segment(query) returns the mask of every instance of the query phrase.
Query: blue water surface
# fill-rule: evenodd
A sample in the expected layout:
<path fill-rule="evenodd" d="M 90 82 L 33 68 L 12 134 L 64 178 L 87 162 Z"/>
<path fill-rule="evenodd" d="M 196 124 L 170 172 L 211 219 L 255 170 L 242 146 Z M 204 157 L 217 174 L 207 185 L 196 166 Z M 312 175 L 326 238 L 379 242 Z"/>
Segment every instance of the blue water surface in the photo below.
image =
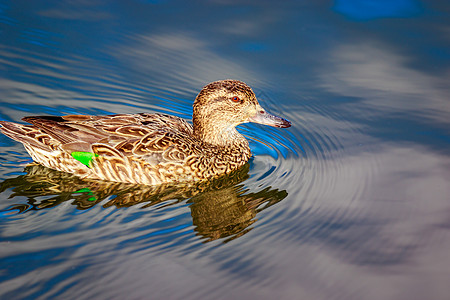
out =
<path fill-rule="evenodd" d="M 261 105 L 268 111 L 292 121 L 292 127 L 283 129 L 254 124 L 241 124 L 238 129 L 248 140 L 254 156 L 243 169 L 209 183 L 166 186 L 137 186 L 83 179 L 35 165 L 22 145 L 0 134 L 0 299 L 430 299 L 450 299 L 450 201 L 450 86 L 450 6 L 447 1 L 392 0 L 266 1 L 17 1 L 0 1 L 0 120 L 19 122 L 28 115 L 96 114 L 162 112 L 191 120 L 193 100 L 204 85 L 215 80 L 231 78 L 244 81 L 252 87 Z"/>

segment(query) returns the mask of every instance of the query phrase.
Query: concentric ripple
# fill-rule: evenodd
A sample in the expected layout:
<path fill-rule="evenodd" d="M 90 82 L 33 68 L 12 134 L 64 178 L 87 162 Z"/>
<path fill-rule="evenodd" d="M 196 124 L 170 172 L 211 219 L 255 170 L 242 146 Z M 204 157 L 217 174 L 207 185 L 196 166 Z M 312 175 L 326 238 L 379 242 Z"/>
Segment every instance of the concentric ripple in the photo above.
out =
<path fill-rule="evenodd" d="M 255 124 L 244 124 L 237 129 L 248 138 L 253 155 L 250 165 L 249 178 L 243 181 L 244 187 L 235 191 L 244 190 L 243 195 L 254 193 L 268 188 L 291 195 L 285 202 L 282 212 L 274 209 L 264 211 L 267 216 L 258 226 L 262 226 L 265 222 L 306 210 L 311 213 L 338 213 L 329 208 L 334 198 L 346 199 L 348 205 L 363 193 L 370 180 L 367 176 L 367 169 L 374 170 L 373 161 L 368 158 L 364 173 L 354 168 L 349 168 L 343 153 L 348 152 L 349 145 L 357 148 L 358 142 L 351 144 L 361 136 L 361 131 L 336 113 L 325 106 L 309 103 L 300 107 L 285 106 L 266 94 L 264 85 L 254 87 L 262 106 L 268 111 L 291 120 L 293 127 L 285 129 L 274 128 Z M 172 87 L 169 91 L 163 88 L 157 88 L 149 82 L 148 86 L 140 85 L 121 75 L 121 70 L 113 67 L 95 64 L 87 57 L 74 57 L 58 58 L 30 53 L 23 49 L 3 48 L 0 52 L 1 58 L 10 62 L 7 66 L 15 74 L 27 74 L 41 77 L 41 86 L 37 85 L 27 78 L 12 77 L 2 85 L 6 95 L 3 119 L 18 121 L 28 110 L 34 114 L 63 114 L 84 113 L 95 114 L 153 112 L 161 112 L 176 115 L 187 119 L 191 117 L 192 103 L 197 91 L 184 85 Z M 15 158 L 10 154 L 17 153 L 21 156 L 27 157 L 22 147 L 4 137 L 0 137 L 5 144 L 12 145 L 11 149 L 3 148 L 2 157 Z M 5 161 L 2 168 L 4 180 L 13 174 L 21 175 L 25 173 L 19 168 L 12 170 Z M 354 181 L 357 177 L 358 187 L 345 190 L 343 181 Z M 67 90 L 62 90 L 56 87 L 58 81 L 64 81 Z M 23 162 L 30 162 L 29 158 Z"/>
<path fill-rule="evenodd" d="M 265 236 L 280 237 L 280 232 L 272 232 L 273 224 L 294 218 L 304 218 L 305 228 L 293 228 L 288 225 L 298 226 L 298 222 L 287 222 L 283 230 L 287 236 L 297 232 L 295 239 L 308 240 L 327 233 L 335 224 L 345 224 L 348 219 L 360 219 L 358 208 L 350 209 L 356 200 L 360 199 L 368 191 L 373 177 L 377 171 L 377 158 L 369 153 L 374 143 L 365 136 L 362 130 L 326 105 L 319 105 L 305 101 L 306 104 L 297 109 L 286 109 L 278 108 L 286 118 L 294 120 L 293 129 L 281 130 L 261 126 L 247 125 L 243 131 L 251 140 L 250 144 L 255 155 L 252 163 L 251 176 L 245 185 L 255 187 L 267 186 L 285 189 L 290 196 L 283 203 L 283 207 L 266 210 L 259 226 L 266 231 Z M 272 109 L 270 99 L 265 105 L 268 111 Z M 314 222 L 318 222 L 316 228 L 310 228 Z M 327 220 L 328 224 L 322 224 L 320 220 Z"/>
<path fill-rule="evenodd" d="M 36 165 L 26 166 L 31 160 L 21 145 L 0 135 L 1 151 L 0 218 L 3 222 L 2 233 L 4 239 L 14 243 L 29 243 L 28 255 L 38 254 L 49 263 L 54 255 L 65 257 L 67 262 L 60 268 L 50 269 L 47 275 L 39 279 L 41 283 L 62 279 L 65 273 L 77 267 L 78 262 L 89 265 L 93 257 L 98 261 L 108 262 L 99 275 L 105 284 L 118 274 L 113 267 L 127 260 L 162 255 L 201 257 L 209 253 L 219 245 L 226 245 L 238 239 L 241 246 L 271 239 L 297 241 L 313 241 L 327 234 L 340 224 L 345 224 L 349 213 L 359 215 L 356 210 L 342 210 L 364 194 L 375 168 L 374 160 L 367 154 L 366 165 L 352 165 L 352 159 L 344 156 L 353 150 L 364 155 L 359 145 L 363 143 L 361 130 L 325 105 L 306 101 L 300 106 L 282 104 L 282 100 L 267 95 L 268 86 L 248 82 L 256 92 L 261 105 L 269 112 L 290 120 L 293 127 L 284 129 L 254 124 L 243 124 L 237 128 L 249 141 L 253 156 L 245 167 L 232 174 L 206 184 L 147 187 L 113 183 L 84 181 L 69 174 L 53 171 Z M 94 114 L 160 112 L 174 115 L 190 120 L 192 111 L 192 103 L 201 85 L 195 87 L 185 81 L 178 85 L 160 84 L 157 78 L 144 72 L 130 75 L 114 64 L 98 64 L 95 58 L 72 56 L 62 57 L 33 53 L 27 50 L 3 47 L 0 51 L 0 59 L 7 62 L 5 66 L 13 75 L 0 81 L 0 87 L 5 96 L 1 114 L 2 119 L 18 121 L 26 114 Z M 255 260 L 254 254 L 237 252 L 228 255 L 223 262 L 225 270 L 239 261 Z M 70 280 L 84 282 L 83 287 L 71 292 L 86 296 L 94 288 L 81 273 Z M 19 264 L 25 264 L 29 256 L 15 256 L 14 251 L 4 257 Z M 13 272 L 9 277 L 15 279 L 27 278 L 22 274 Z M 30 269 L 38 272 L 49 264 L 44 263 Z M 349 182 L 356 184 L 349 189 Z M 39 84 L 34 82 L 39 77 Z"/>

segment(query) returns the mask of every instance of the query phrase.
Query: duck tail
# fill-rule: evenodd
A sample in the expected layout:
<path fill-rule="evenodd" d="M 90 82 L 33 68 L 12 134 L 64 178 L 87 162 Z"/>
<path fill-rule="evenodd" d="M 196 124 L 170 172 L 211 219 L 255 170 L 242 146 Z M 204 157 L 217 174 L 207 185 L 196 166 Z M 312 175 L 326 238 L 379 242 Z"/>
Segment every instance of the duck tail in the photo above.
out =
<path fill-rule="evenodd" d="M 51 150 L 49 146 L 35 139 L 36 131 L 36 127 L 28 125 L 24 125 L 12 122 L 4 121 L 0 121 L 0 131 L 8 137 L 25 145 L 27 145 L 47 151 Z"/>
<path fill-rule="evenodd" d="M 23 142 L 24 140 L 24 136 L 28 135 L 27 134 L 27 130 L 23 128 L 26 126 L 24 125 L 23 125 L 11 122 L 4 121 L 0 121 L 0 126 L 1 124 L 0 130 L 1 132 L 12 139 L 17 140 L 15 141 Z"/>

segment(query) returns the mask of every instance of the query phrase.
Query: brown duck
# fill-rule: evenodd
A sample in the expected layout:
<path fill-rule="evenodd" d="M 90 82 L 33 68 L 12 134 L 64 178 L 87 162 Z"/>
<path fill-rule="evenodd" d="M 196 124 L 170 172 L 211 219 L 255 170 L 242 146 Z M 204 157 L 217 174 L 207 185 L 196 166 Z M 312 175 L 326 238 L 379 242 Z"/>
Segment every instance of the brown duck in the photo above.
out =
<path fill-rule="evenodd" d="M 22 143 L 27 151 L 35 161 L 47 167 L 57 170 L 72 173 L 80 177 L 130 183 L 152 185 L 164 183 L 202 180 L 229 172 L 238 168 L 245 164 L 251 156 L 248 141 L 234 128 L 239 124 L 253 122 L 283 128 L 292 126 L 290 122 L 282 118 L 269 114 L 260 106 L 252 89 L 243 82 L 235 80 L 221 80 L 206 85 L 196 97 L 193 107 L 193 125 L 178 117 L 158 113 L 124 114 L 101 116 L 79 115 L 55 116 L 38 116 L 26 117 L 21 119 L 33 125 L 24 125 L 0 120 L 1 131 L 10 138 Z"/>

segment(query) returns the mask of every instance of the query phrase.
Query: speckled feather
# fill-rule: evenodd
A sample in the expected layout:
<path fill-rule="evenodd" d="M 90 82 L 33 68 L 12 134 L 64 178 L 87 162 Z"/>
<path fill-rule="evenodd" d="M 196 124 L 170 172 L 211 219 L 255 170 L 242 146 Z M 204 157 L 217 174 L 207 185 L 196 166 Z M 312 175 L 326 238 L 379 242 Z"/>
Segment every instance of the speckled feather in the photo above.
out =
<path fill-rule="evenodd" d="M 231 79 L 212 83 L 203 88 L 194 102 L 193 125 L 178 117 L 158 113 L 124 114 L 101 116 L 78 115 L 56 116 L 36 116 L 22 118 L 31 125 L 24 125 L 2 121 L 0 130 L 9 137 L 24 144 L 25 148 L 35 161 L 49 168 L 71 173 L 83 177 L 113 181 L 151 185 L 165 183 L 201 180 L 227 173 L 238 168 L 246 163 L 251 155 L 247 140 L 235 130 L 235 126 L 241 123 L 250 121 L 249 117 L 254 117 L 260 107 L 253 92 L 246 84 Z M 70 155 L 77 152 L 86 152 L 94 154 L 88 166 Z M 288 122 L 283 125 L 269 124 L 273 126 L 288 127 Z M 259 111 L 271 116 L 261 109 Z"/>

